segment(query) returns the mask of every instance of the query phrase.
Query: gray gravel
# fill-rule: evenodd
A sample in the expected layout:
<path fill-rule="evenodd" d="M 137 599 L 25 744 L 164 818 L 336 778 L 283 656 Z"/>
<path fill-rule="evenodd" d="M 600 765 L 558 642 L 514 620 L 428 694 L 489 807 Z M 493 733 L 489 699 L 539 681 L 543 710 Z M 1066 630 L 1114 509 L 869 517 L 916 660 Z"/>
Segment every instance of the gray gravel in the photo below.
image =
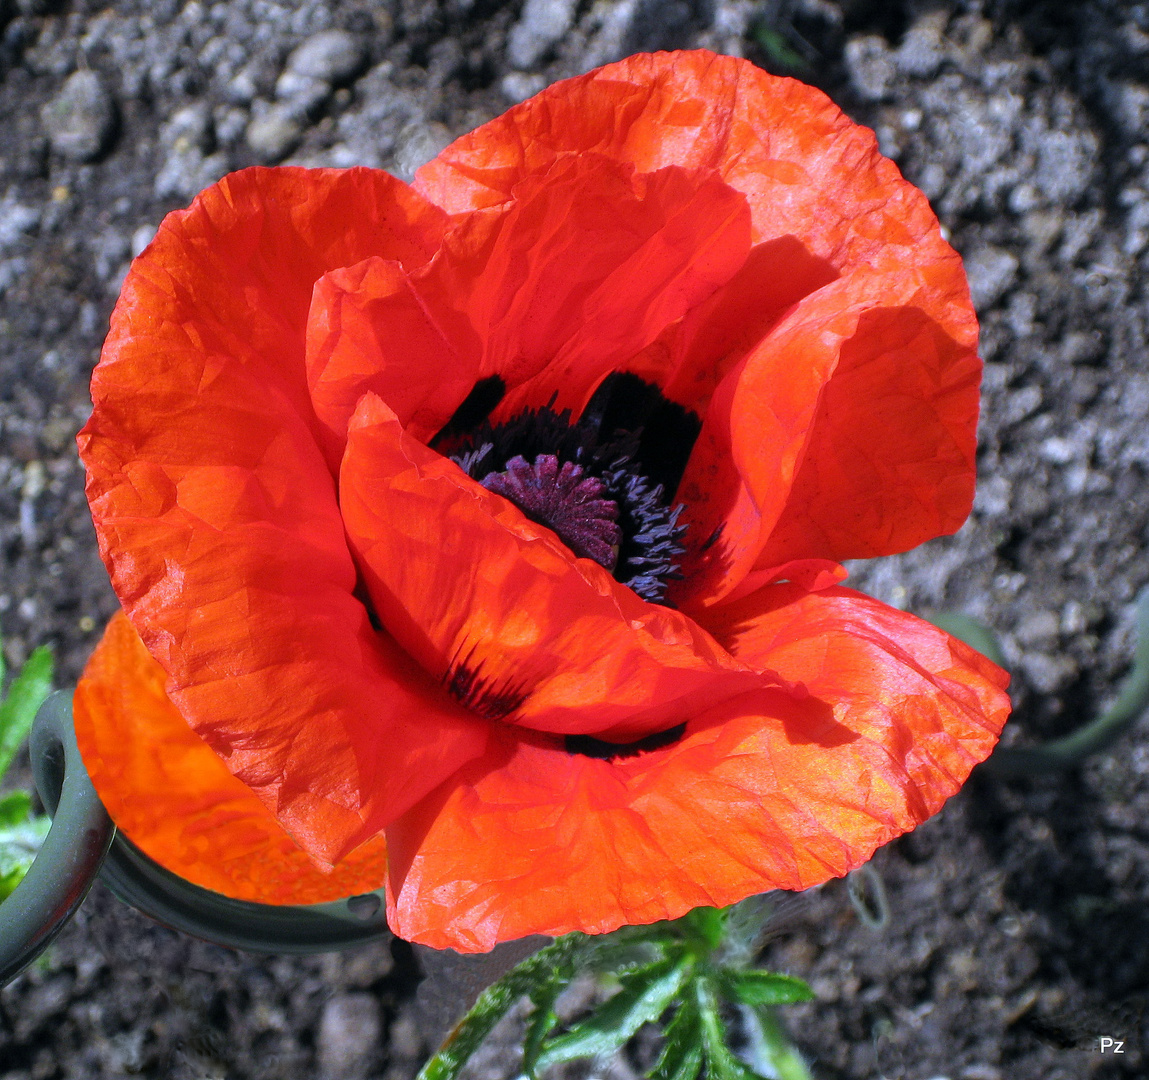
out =
<path fill-rule="evenodd" d="M 117 120 L 117 106 L 98 74 L 89 70 L 77 70 L 68 77 L 59 91 L 41 110 L 41 120 L 53 151 L 69 161 L 84 162 L 95 160 L 107 148 L 114 134 Z"/>

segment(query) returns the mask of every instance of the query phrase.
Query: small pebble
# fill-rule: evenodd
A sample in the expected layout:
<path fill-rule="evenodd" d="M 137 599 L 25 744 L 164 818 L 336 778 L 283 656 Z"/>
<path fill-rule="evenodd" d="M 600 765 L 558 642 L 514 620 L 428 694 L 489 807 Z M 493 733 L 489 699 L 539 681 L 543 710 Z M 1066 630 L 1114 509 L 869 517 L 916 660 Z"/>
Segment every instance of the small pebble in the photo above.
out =
<path fill-rule="evenodd" d="M 950 11 L 938 11 L 927 14 L 914 23 L 904 36 L 894 55 L 894 64 L 904 74 L 921 78 L 933 76 L 944 60 L 943 37 L 950 15 Z"/>
<path fill-rule="evenodd" d="M 500 89 L 504 97 L 513 104 L 518 104 L 533 96 L 543 89 L 545 85 L 545 78 L 540 74 L 530 74 L 519 71 L 513 71 L 504 76 L 500 83 Z"/>
<path fill-rule="evenodd" d="M 315 77 L 287 70 L 277 80 L 275 91 L 276 99 L 291 103 L 299 112 L 311 112 L 323 104 L 333 91 L 330 83 Z"/>
<path fill-rule="evenodd" d="M 339 994 L 326 1001 L 320 1020 L 317 1042 L 317 1057 L 320 1077 L 324 1080 L 363 1080 L 376 1064 L 381 1054 L 383 1031 L 378 1003 L 372 995 L 365 993 Z"/>
<path fill-rule="evenodd" d="M 871 102 L 880 101 L 887 97 L 896 77 L 893 55 L 885 39 L 878 35 L 864 35 L 848 40 L 845 50 L 845 60 L 852 87 L 863 100 Z"/>
<path fill-rule="evenodd" d="M 1009 290 L 1015 281 L 1019 266 L 1019 260 L 1008 251 L 991 245 L 985 245 L 974 250 L 964 261 L 972 297 L 976 309 L 980 312 L 987 310 Z"/>
<path fill-rule="evenodd" d="M 215 134 L 211 110 L 206 103 L 199 103 L 179 109 L 161 129 L 159 142 L 165 154 L 154 181 L 154 192 L 158 198 L 178 197 L 189 199 L 205 187 L 216 181 L 228 170 L 229 162 L 223 153 L 209 153 L 214 148 Z"/>
<path fill-rule="evenodd" d="M 156 226 L 148 224 L 144 224 L 137 227 L 133 232 L 130 239 L 130 250 L 133 258 L 141 254 L 154 238 L 158 230 Z"/>
<path fill-rule="evenodd" d="M 246 130 L 246 141 L 250 149 L 265 163 L 272 164 L 281 160 L 297 146 L 303 136 L 303 128 L 293 109 L 281 103 L 270 106 L 252 119 Z"/>
<path fill-rule="evenodd" d="M 84 162 L 95 159 L 107 148 L 115 132 L 117 120 L 117 109 L 114 101 L 96 74 L 88 70 L 79 70 L 70 75 L 56 96 L 42 108 L 41 118 L 52 148 L 59 155 L 71 161 Z"/>
<path fill-rule="evenodd" d="M 181 151 L 193 148 L 206 152 L 211 150 L 214 137 L 211 111 L 206 103 L 198 103 L 178 109 L 161 128 L 159 138 L 163 146 Z"/>
<path fill-rule="evenodd" d="M 332 85 L 349 80 L 360 71 L 366 60 L 366 51 L 361 41 L 346 31 L 328 30 L 311 36 L 293 51 L 287 60 L 287 71 L 293 75 L 320 80 Z"/>
<path fill-rule="evenodd" d="M 417 169 L 433 158 L 452 141 L 451 133 L 443 124 L 436 122 L 425 123 L 413 122 L 404 128 L 399 137 L 399 150 L 395 157 L 395 173 L 401 180 L 410 181 Z"/>
<path fill-rule="evenodd" d="M 14 247 L 21 238 L 40 224 L 41 212 L 33 207 L 22 204 L 9 196 L 0 201 L 0 251 Z"/>
<path fill-rule="evenodd" d="M 525 69 L 533 67 L 551 47 L 565 35 L 574 21 L 576 5 L 575 0 L 527 0 L 519 20 L 512 29 L 508 39 L 508 57 L 514 68 Z"/>

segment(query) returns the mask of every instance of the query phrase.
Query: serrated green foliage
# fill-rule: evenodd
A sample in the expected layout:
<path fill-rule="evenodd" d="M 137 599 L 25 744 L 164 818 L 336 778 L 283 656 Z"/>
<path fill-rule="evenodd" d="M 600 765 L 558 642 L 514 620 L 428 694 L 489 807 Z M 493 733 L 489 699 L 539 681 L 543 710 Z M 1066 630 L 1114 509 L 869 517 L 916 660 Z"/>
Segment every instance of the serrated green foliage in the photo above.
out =
<path fill-rule="evenodd" d="M 687 992 L 664 1033 L 664 1046 L 658 1061 L 647 1075 L 652 1080 L 696 1080 L 704 1059 L 700 1018 L 694 995 Z"/>
<path fill-rule="evenodd" d="M 522 962 L 484 991 L 471 1009 L 455 1027 L 437 1053 L 431 1058 L 420 1072 L 417 1080 L 454 1080 L 463 1066 L 498 1022 L 520 1000 L 538 987 L 553 982 L 566 983 L 574 974 L 576 958 L 586 947 L 586 935 L 575 933 L 563 937 Z"/>
<path fill-rule="evenodd" d="M 13 680 L 0 704 L 0 779 L 6 773 L 19 748 L 27 736 L 39 708 L 50 691 L 53 666 L 51 651 L 45 646 L 35 650 Z M 48 817 L 32 817 L 32 799 L 28 792 L 16 789 L 0 798 L 0 901 L 6 899 L 22 881 L 37 854 L 51 826 Z M 0 689 L 3 685 L 5 666 L 0 658 Z"/>
<path fill-rule="evenodd" d="M 461 1068 L 501 1018 L 526 995 L 532 1004 L 525 1031 L 522 1073 L 532 1080 L 549 1067 L 581 1058 L 602 1057 L 616 1052 L 645 1025 L 672 1014 L 662 1033 L 664 1041 L 661 1054 L 648 1075 L 649 1080 L 763 1080 L 730 1050 L 723 1009 L 740 1008 L 766 1036 L 763 1068 L 791 1080 L 809 1080 L 809 1075 L 770 1012 L 773 1005 L 809 1000 L 814 996 L 803 980 L 743 966 L 751 957 L 744 941 L 732 950 L 729 936 L 735 932 L 750 941 L 756 936 L 749 924 L 740 930 L 730 909 L 699 908 L 681 918 L 640 927 L 625 927 L 605 937 L 569 934 L 523 962 L 487 989 L 420 1073 L 418 1080 L 456 1080 Z M 590 973 L 617 984 L 616 992 L 565 1030 L 559 1029 L 557 999 L 577 975 Z"/>
<path fill-rule="evenodd" d="M 578 1058 L 601 1056 L 615 1052 L 645 1023 L 657 1020 L 675 1000 L 691 972 L 692 962 L 688 954 L 669 957 L 622 974 L 619 978 L 621 989 L 585 1019 L 547 1045 L 539 1058 L 539 1068 Z"/>
<path fill-rule="evenodd" d="M 32 801 L 29 793 L 22 790 L 14 790 L 0 798 L 0 830 L 19 825 L 25 821 L 31 814 Z"/>
<path fill-rule="evenodd" d="M 579 961 L 579 970 L 592 973 L 617 975 L 629 970 L 647 965 L 664 956 L 668 933 L 663 929 L 658 935 L 628 935 L 623 932 L 632 929 L 650 929 L 626 927 L 611 934 L 588 939 L 591 944 Z"/>
<path fill-rule="evenodd" d="M 759 969 L 722 968 L 715 979 L 720 993 L 731 1002 L 752 1006 L 774 1006 L 812 1000 L 815 995 L 807 983 L 796 977 L 773 973 Z"/>
<path fill-rule="evenodd" d="M 722 943 L 725 933 L 727 915 L 726 910 L 710 907 L 700 907 L 694 909 L 685 916 L 680 921 L 695 949 L 707 955 Z"/>
<path fill-rule="evenodd" d="M 51 650 L 42 645 L 34 651 L 12 682 L 0 706 L 0 779 L 5 774 L 21 744 L 27 736 L 38 709 L 50 691 L 53 666 Z"/>
<path fill-rule="evenodd" d="M 568 983 L 556 972 L 554 977 L 536 987 L 529 995 L 533 1008 L 528 1020 L 524 1040 L 522 1073 L 533 1080 L 537 1074 L 538 1064 L 545 1040 L 557 1024 L 558 1018 L 555 1009 L 556 999 Z"/>
<path fill-rule="evenodd" d="M 751 1042 L 758 1041 L 760 1058 L 767 1060 L 776 1080 L 812 1080 L 810 1073 L 801 1057 L 789 1039 L 773 1008 L 767 1007 L 744 1008 L 743 1013 L 750 1028 Z"/>
<path fill-rule="evenodd" d="M 723 963 L 743 968 L 751 963 L 759 951 L 775 909 L 776 900 L 772 894 L 766 893 L 749 897 L 725 909 L 725 924 L 722 945 L 715 952 L 715 957 Z"/>
<path fill-rule="evenodd" d="M 728 1032 L 722 1016 L 714 984 L 710 978 L 699 978 L 695 985 L 695 994 L 699 1012 L 703 1048 L 708 1080 L 762 1080 L 760 1076 L 736 1058 L 728 1046 Z"/>

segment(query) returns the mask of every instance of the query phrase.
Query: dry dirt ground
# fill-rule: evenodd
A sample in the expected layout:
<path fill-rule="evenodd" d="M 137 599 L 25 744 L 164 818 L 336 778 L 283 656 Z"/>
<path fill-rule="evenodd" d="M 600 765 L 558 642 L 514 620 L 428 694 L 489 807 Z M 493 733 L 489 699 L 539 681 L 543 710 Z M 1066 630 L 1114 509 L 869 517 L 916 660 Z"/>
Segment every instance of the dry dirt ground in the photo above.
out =
<path fill-rule="evenodd" d="M 986 371 L 977 509 L 961 533 L 907 555 L 855 568 L 854 583 L 907 610 L 954 609 L 986 620 L 1001 632 L 1018 706 L 1006 740 L 1024 743 L 1068 732 L 1111 700 L 1133 652 L 1132 600 L 1149 579 L 1149 355 L 1149 4 L 1128 2 L 856 0 L 195 0 L 0 0 L 0 628 L 8 661 L 18 664 L 37 643 L 56 647 L 60 685 L 73 683 L 114 601 L 96 553 L 72 438 L 88 413 L 87 383 L 125 267 L 165 214 L 230 169 L 257 162 L 382 166 L 406 176 L 450 139 L 556 79 L 643 49 L 704 45 L 819 84 L 855 118 L 876 128 L 884 150 L 927 193 L 966 261 L 982 323 Z M 981 775 L 932 822 L 877 855 L 893 916 L 880 933 L 860 924 L 839 883 L 781 904 L 766 962 L 811 980 L 819 1000 L 787 1011 L 787 1023 L 819 1080 L 1053 1080 L 1144 1075 L 1149 942 L 1149 732 L 1143 724 L 1080 770 L 1055 778 L 1006 782 Z M 148 922 L 98 888 L 43 962 L 0 993 L 0 1080 L 110 1077 L 408 1079 L 426 1050 L 427 1031 L 414 1006 L 417 960 L 403 942 L 305 960 L 255 957 L 192 941 Z M 513 1077 L 513 1054 L 496 1044 L 478 1072 Z M 634 1075 L 625 1054 L 595 1075 Z"/>

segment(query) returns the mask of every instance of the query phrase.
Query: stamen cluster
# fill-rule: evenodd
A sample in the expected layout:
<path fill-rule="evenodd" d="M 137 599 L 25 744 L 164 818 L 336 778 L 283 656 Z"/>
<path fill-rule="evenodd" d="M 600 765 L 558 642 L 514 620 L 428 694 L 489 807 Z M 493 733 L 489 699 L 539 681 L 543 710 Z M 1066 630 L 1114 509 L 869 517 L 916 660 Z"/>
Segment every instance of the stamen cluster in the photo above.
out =
<path fill-rule="evenodd" d="M 600 421 L 572 421 L 570 410 L 556 411 L 549 407 L 527 410 L 508 421 L 492 425 L 487 420 L 456 444 L 452 459 L 475 480 L 514 502 L 527 517 L 553 530 L 576 555 L 593 559 L 645 600 L 665 604 L 668 581 L 679 577 L 679 564 L 685 549 L 680 541 L 687 528 L 678 524 L 682 505 L 669 506 L 664 484 L 653 482 L 637 455 L 644 432 L 614 428 L 607 431 Z"/>

